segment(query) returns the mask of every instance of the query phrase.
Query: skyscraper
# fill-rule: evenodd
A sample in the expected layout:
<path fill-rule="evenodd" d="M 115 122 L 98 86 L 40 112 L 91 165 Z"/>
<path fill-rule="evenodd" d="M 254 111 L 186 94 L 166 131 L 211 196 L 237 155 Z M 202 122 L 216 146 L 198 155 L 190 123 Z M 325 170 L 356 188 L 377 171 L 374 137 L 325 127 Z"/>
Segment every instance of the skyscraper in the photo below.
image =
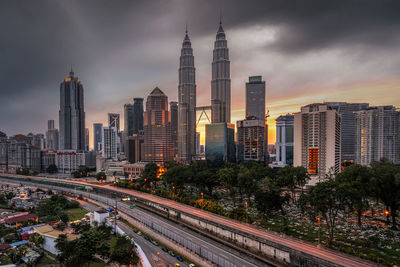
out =
<path fill-rule="evenodd" d="M 93 125 L 93 129 L 94 135 L 93 133 L 94 146 L 94 150 L 97 151 L 101 151 L 102 149 L 101 145 L 102 143 L 102 130 L 103 124 L 101 123 L 94 123 Z"/>
<path fill-rule="evenodd" d="M 64 79 L 60 86 L 60 99 L 59 122 L 60 129 L 59 138 L 59 148 L 62 150 L 85 150 L 85 123 L 84 100 L 84 92 L 83 87 L 78 77 L 74 77 L 74 72 L 71 70 L 68 77 Z"/>
<path fill-rule="evenodd" d="M 178 124 L 178 146 L 179 160 L 186 162 L 191 161 L 196 154 L 196 95 L 195 72 L 193 51 L 187 30 L 183 42 L 181 52 L 179 70 L 178 100 L 179 101 Z"/>
<path fill-rule="evenodd" d="M 335 172 L 340 172 L 341 168 L 341 115 L 329 105 L 318 103 L 308 105 L 302 107 L 300 112 L 294 114 L 294 166 L 301 166 L 305 167 L 312 178 L 310 184 L 316 183 L 318 180 L 326 178 L 326 175 L 332 170 Z"/>
<path fill-rule="evenodd" d="M 124 128 L 125 138 L 129 137 L 127 136 L 132 136 L 133 132 L 133 127 L 134 119 L 133 114 L 134 116 L 133 109 L 133 105 L 131 104 L 125 104 L 124 107 Z"/>
<path fill-rule="evenodd" d="M 327 104 L 336 110 L 342 116 L 341 125 L 341 155 L 342 165 L 346 166 L 347 164 L 351 164 L 355 163 L 356 157 L 356 116 L 355 112 L 369 108 L 369 103 L 357 103 L 335 102 L 327 102 Z"/>
<path fill-rule="evenodd" d="M 225 122 L 230 123 L 231 119 L 231 89 L 230 70 L 229 51 L 227 47 L 227 42 L 224 31 L 222 27 L 222 22 L 220 21 L 219 29 L 216 36 L 216 40 L 214 46 L 213 55 L 212 70 L 211 93 L 211 101 L 212 119 L 212 123 L 216 123 Z"/>
<path fill-rule="evenodd" d="M 174 159 L 177 159 L 178 155 L 178 102 L 172 101 L 170 104 L 171 124 L 171 137 L 174 149 L 173 155 Z"/>
<path fill-rule="evenodd" d="M 143 107 L 143 98 L 134 98 L 133 111 L 133 134 L 140 134 L 140 130 L 141 132 L 144 128 L 143 127 L 143 118 L 144 114 Z"/>
<path fill-rule="evenodd" d="M 168 98 L 157 86 L 147 98 L 146 105 L 146 110 L 144 116 L 144 149 L 145 151 L 144 160 L 148 162 L 154 162 L 158 164 L 163 164 L 164 162 L 173 160 L 173 146 L 171 138 L 171 130 L 170 115 L 168 109 Z"/>
<path fill-rule="evenodd" d="M 108 113 L 108 119 L 109 125 L 107 126 L 112 127 L 116 127 L 118 132 L 120 132 L 120 114 L 116 113 Z"/>
<path fill-rule="evenodd" d="M 264 162 L 264 149 L 265 145 L 264 142 L 264 138 L 265 128 L 263 120 L 254 119 L 238 120 L 237 123 L 237 140 L 238 150 L 244 153 L 238 153 L 238 161 L 255 161 Z"/>
<path fill-rule="evenodd" d="M 234 124 L 226 123 L 213 123 L 211 124 L 206 124 L 205 129 L 206 138 L 205 155 L 207 162 L 213 165 L 221 166 L 224 161 L 236 162 L 236 157 L 234 137 Z"/>
<path fill-rule="evenodd" d="M 117 160 L 117 154 L 118 136 L 118 132 L 116 127 L 102 127 L 102 155 L 104 158 Z"/>
<path fill-rule="evenodd" d="M 262 76 L 251 76 L 246 84 L 246 118 L 252 117 L 256 119 L 264 121 L 265 119 L 266 100 L 265 97 L 266 93 L 265 92 L 265 81 L 262 81 Z"/>
<path fill-rule="evenodd" d="M 294 116 L 290 114 L 279 116 L 276 120 L 276 142 L 275 146 L 276 150 L 276 161 L 278 165 L 282 166 L 289 165 L 293 165 L 293 157 L 294 149 L 293 145 L 294 139 Z"/>
<path fill-rule="evenodd" d="M 55 124 L 54 125 L 54 120 L 48 120 L 48 129 L 46 132 L 46 148 L 50 148 L 54 150 L 58 150 L 59 148 L 59 130 L 54 128 Z"/>
<path fill-rule="evenodd" d="M 399 163 L 400 151 L 400 125 L 399 121 L 400 117 L 400 112 L 396 110 L 396 108 L 392 106 L 379 106 L 377 107 L 371 107 L 364 110 L 355 112 L 356 116 L 356 143 L 356 163 L 359 164 L 369 166 L 374 161 L 378 161 L 383 158 L 385 158 L 397 164 Z"/>
<path fill-rule="evenodd" d="M 88 151 L 89 151 L 89 129 L 87 128 L 85 128 L 85 150 Z"/>

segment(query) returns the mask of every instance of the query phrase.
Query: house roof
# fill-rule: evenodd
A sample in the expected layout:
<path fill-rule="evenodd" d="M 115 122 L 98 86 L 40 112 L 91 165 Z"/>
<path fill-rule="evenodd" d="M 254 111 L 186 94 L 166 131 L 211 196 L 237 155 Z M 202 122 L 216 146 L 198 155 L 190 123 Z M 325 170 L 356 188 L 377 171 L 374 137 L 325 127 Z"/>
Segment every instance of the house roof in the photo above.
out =
<path fill-rule="evenodd" d="M 10 248 L 10 245 L 8 244 L 0 244 L 0 251 L 6 250 L 6 249 Z"/>
<path fill-rule="evenodd" d="M 66 233 L 56 230 L 55 230 L 49 225 L 43 225 L 45 226 L 34 227 L 35 231 L 41 235 L 49 237 L 56 239 L 62 234 L 64 234 L 66 235 L 68 240 L 74 240 L 80 237 L 77 235 Z"/>
<path fill-rule="evenodd" d="M 5 223 L 10 224 L 14 224 L 19 222 L 23 222 L 28 220 L 31 219 L 37 219 L 38 217 L 34 214 L 24 214 L 26 215 L 16 216 L 11 218 L 7 218 L 5 219 Z"/>
<path fill-rule="evenodd" d="M 10 244 L 11 247 L 17 247 L 28 243 L 28 241 L 27 240 L 23 240 L 21 241 L 20 241 L 13 243 Z"/>

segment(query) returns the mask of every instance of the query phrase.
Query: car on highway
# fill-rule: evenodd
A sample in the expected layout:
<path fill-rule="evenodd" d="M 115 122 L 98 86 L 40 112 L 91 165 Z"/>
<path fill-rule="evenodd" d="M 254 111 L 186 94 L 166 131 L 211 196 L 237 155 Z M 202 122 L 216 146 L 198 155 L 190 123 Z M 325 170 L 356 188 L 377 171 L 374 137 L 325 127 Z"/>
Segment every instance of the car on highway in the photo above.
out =
<path fill-rule="evenodd" d="M 153 245 L 158 246 L 159 245 L 157 241 L 153 240 L 152 243 Z"/>
<path fill-rule="evenodd" d="M 178 261 L 183 262 L 183 258 L 182 257 L 178 255 L 177 257 L 176 255 L 177 260 L 180 260 Z"/>
<path fill-rule="evenodd" d="M 171 255 L 173 257 L 177 256 L 176 255 L 173 251 L 169 250 L 168 252 L 170 256 Z"/>
<path fill-rule="evenodd" d="M 168 252 L 168 249 L 164 247 L 160 248 L 165 252 Z"/>
<path fill-rule="evenodd" d="M 150 237 L 149 237 L 145 235 L 144 238 L 149 241 L 151 241 Z"/>
<path fill-rule="evenodd" d="M 189 267 L 196 267 L 195 264 L 191 263 L 190 265 L 189 263 Z"/>

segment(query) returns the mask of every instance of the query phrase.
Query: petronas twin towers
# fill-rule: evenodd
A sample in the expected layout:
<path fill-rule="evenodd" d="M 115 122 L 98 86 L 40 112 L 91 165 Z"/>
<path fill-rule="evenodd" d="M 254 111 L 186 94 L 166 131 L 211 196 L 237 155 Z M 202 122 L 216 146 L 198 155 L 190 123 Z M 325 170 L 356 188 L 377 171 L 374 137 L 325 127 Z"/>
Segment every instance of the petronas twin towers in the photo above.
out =
<path fill-rule="evenodd" d="M 178 116 L 178 143 L 179 161 L 188 162 L 196 156 L 196 93 L 195 72 L 193 51 L 187 30 L 183 42 L 181 51 L 179 71 L 178 100 L 179 105 Z M 227 42 L 221 21 L 218 29 L 214 46 L 212 68 L 211 95 L 211 111 L 212 123 L 229 122 L 231 118 L 230 109 L 230 100 L 231 96 L 230 83 L 230 70 L 229 51 L 227 47 Z"/>

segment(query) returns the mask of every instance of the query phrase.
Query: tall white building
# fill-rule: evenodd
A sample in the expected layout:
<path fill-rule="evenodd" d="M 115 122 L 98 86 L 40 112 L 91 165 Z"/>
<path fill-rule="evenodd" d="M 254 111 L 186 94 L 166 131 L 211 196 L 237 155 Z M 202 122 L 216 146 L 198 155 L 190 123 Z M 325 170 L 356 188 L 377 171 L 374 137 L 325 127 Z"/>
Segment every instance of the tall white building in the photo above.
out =
<path fill-rule="evenodd" d="M 341 168 L 341 115 L 335 110 L 327 104 L 316 103 L 302 107 L 300 112 L 294 114 L 294 166 L 301 166 L 305 167 L 312 178 L 309 184 L 313 184 L 325 178 L 329 171 L 340 172 Z"/>
<path fill-rule="evenodd" d="M 400 129 L 399 116 L 400 112 L 396 110 L 396 108 L 392 106 L 379 106 L 365 109 L 365 110 L 355 112 L 356 116 L 356 145 L 355 149 L 356 153 L 356 163 L 362 165 L 369 166 L 374 161 L 378 161 L 383 158 L 385 158 L 395 163 L 399 163 L 400 151 L 400 144 L 399 133 Z"/>
<path fill-rule="evenodd" d="M 103 158 L 112 159 L 117 160 L 118 158 L 117 150 L 119 138 L 118 135 L 118 131 L 117 127 L 103 127 L 102 130 L 102 154 Z"/>
<path fill-rule="evenodd" d="M 279 166 L 293 165 L 294 149 L 293 145 L 294 143 L 294 116 L 290 114 L 279 116 L 276 120 L 276 142 L 275 146 L 276 150 L 276 164 Z"/>

